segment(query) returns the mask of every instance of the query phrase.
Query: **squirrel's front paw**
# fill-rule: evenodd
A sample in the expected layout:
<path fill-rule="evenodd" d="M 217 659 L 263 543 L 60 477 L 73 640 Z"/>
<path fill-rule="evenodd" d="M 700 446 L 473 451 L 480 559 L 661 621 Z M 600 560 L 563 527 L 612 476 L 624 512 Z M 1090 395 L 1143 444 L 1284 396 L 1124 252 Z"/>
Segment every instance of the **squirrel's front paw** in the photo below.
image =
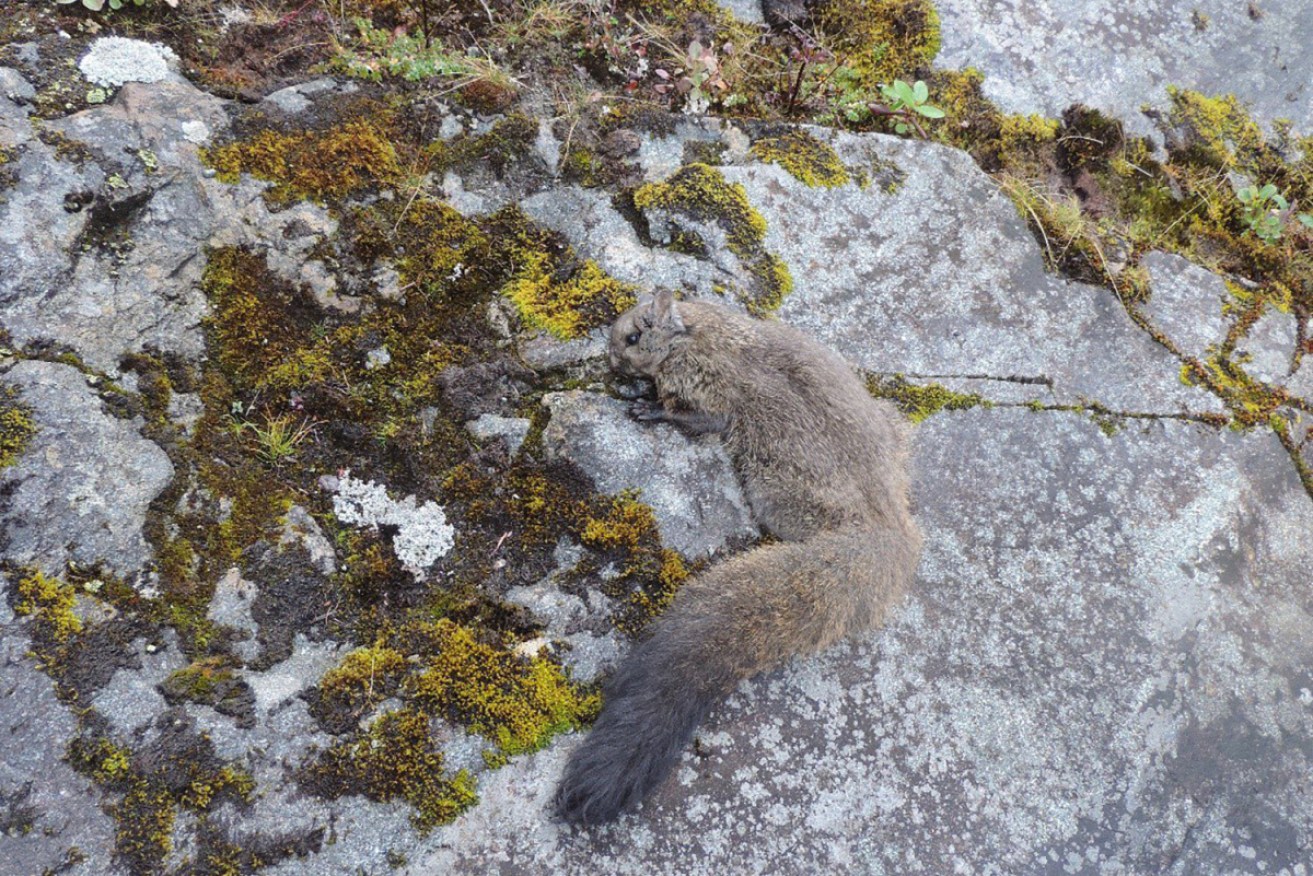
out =
<path fill-rule="evenodd" d="M 662 421 L 668 419 L 668 415 L 664 407 L 659 403 L 641 399 L 630 403 L 629 408 L 630 416 L 636 420 L 646 422 Z"/>

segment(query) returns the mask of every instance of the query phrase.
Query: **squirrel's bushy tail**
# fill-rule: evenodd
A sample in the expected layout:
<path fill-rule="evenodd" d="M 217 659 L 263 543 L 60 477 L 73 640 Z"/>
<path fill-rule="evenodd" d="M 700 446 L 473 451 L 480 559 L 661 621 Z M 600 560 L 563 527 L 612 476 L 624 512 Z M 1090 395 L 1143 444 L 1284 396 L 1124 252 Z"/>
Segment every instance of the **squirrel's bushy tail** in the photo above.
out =
<path fill-rule="evenodd" d="M 556 795 L 557 812 L 570 823 L 605 822 L 636 803 L 666 775 L 705 714 L 741 680 L 771 668 L 795 654 L 814 653 L 852 632 L 877 625 L 909 586 L 920 549 L 920 534 L 910 523 L 908 529 L 858 528 L 822 532 L 804 541 L 765 545 L 717 565 L 685 585 L 668 612 L 657 621 L 653 634 L 623 661 L 605 688 L 605 705 L 593 729 L 569 761 Z"/>

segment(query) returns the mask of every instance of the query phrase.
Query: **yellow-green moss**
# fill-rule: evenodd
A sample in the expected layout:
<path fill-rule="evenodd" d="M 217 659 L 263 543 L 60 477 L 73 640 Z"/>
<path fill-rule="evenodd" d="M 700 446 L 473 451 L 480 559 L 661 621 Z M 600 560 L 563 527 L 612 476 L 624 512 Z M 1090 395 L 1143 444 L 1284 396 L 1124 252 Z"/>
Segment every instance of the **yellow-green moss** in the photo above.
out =
<path fill-rule="evenodd" d="M 404 708 L 386 713 L 375 720 L 360 739 L 335 746 L 324 753 L 311 770 L 312 775 L 327 786 L 326 790 L 334 794 L 362 793 L 377 801 L 404 800 L 414 808 L 413 823 L 423 832 L 449 821 L 477 802 L 474 779 L 463 770 L 452 776 L 446 774 L 443 757 L 432 736 L 429 716 L 413 709 Z"/>
<path fill-rule="evenodd" d="M 752 288 L 743 296 L 748 307 L 756 313 L 765 313 L 774 310 L 792 289 L 792 278 L 785 263 L 765 249 L 766 220 L 751 205 L 742 184 L 728 182 L 718 170 L 707 165 L 694 163 L 682 167 L 664 181 L 649 183 L 633 191 L 633 202 L 641 210 L 663 210 L 677 217 L 682 214 L 697 222 L 715 223 L 726 235 L 726 244 L 752 278 Z"/>
<path fill-rule="evenodd" d="M 223 247 L 209 251 L 202 287 L 211 303 L 211 313 L 207 320 L 211 352 L 226 375 L 240 388 L 261 388 L 268 385 L 273 375 L 284 375 L 289 360 L 296 361 L 309 343 L 305 323 L 315 311 L 312 303 L 303 293 L 273 275 L 263 256 L 238 247 Z"/>
<path fill-rule="evenodd" d="M 851 0 L 821 4 L 815 15 L 816 23 L 830 49 L 871 84 L 887 83 L 896 78 L 913 79 L 917 71 L 928 68 L 940 49 L 940 24 L 938 15 L 930 0 Z"/>
<path fill-rule="evenodd" d="M 114 786 L 128 778 L 131 773 L 131 752 L 128 748 L 117 745 L 104 736 L 93 739 L 77 737 L 68 745 L 67 760 L 74 769 L 88 776 L 101 785 Z"/>
<path fill-rule="evenodd" d="M 636 303 L 636 287 L 612 278 L 591 260 L 584 262 L 573 276 L 563 282 L 558 281 L 548 270 L 551 259 L 544 253 L 525 252 L 521 272 L 502 291 L 515 305 L 519 314 L 528 326 L 545 330 L 561 339 L 577 338 L 584 333 L 587 309 L 600 307 L 612 317 Z"/>
<path fill-rule="evenodd" d="M 662 547 L 654 510 L 640 501 L 636 493 L 626 492 L 616 496 L 596 499 L 591 510 L 583 516 L 579 536 L 583 544 L 596 550 L 615 555 L 623 565 L 611 586 L 612 595 L 627 598 L 627 606 L 613 619 L 617 628 L 631 636 L 641 631 L 651 619 L 664 611 L 691 573 L 684 559 L 675 551 Z"/>
<path fill-rule="evenodd" d="M 9 387 L 0 387 L 0 470 L 13 465 L 24 451 L 37 429 L 29 409 L 17 400 L 17 393 Z"/>
<path fill-rule="evenodd" d="M 161 873 L 163 862 L 173 848 L 172 833 L 177 814 L 176 802 L 168 792 L 143 779 L 137 779 L 121 802 L 114 806 L 112 811 L 117 824 L 116 853 L 126 860 L 132 872 Z"/>
<path fill-rule="evenodd" d="M 13 608 L 18 615 L 34 617 L 41 631 L 54 643 L 61 644 L 83 631 L 83 624 L 74 611 L 76 596 L 72 586 L 50 577 L 38 570 L 32 570 L 18 578 L 16 585 L 18 600 Z"/>
<path fill-rule="evenodd" d="M 598 696 L 573 687 L 557 665 L 539 656 L 526 661 L 507 651 L 479 642 L 471 631 L 442 618 L 423 631 L 430 648 L 423 673 L 408 680 L 410 693 L 421 703 L 497 743 L 502 750 L 511 754 L 540 749 L 552 736 L 590 721 L 599 707 Z"/>
<path fill-rule="evenodd" d="M 1181 382 L 1191 385 L 1202 385 L 1209 389 L 1225 403 L 1231 416 L 1231 428 L 1239 430 L 1271 424 L 1271 419 L 1280 407 L 1291 399 L 1283 388 L 1269 386 L 1253 379 L 1241 368 L 1216 351 L 1201 360 L 1191 360 L 1181 367 Z"/>
<path fill-rule="evenodd" d="M 228 794 L 233 798 L 246 802 L 250 802 L 256 786 L 255 780 L 249 773 L 231 766 L 225 766 L 213 774 L 199 777 L 190 782 L 179 796 L 178 801 L 181 805 L 198 812 L 208 810 L 213 802 L 221 795 Z"/>
<path fill-rule="evenodd" d="M 338 665 L 326 672 L 319 683 L 319 691 L 327 706 L 346 709 L 355 714 L 359 714 L 379 703 L 393 692 L 408 668 L 404 655 L 390 647 L 379 646 L 359 648 L 348 653 Z"/>
<path fill-rule="evenodd" d="M 510 276 L 498 291 L 515 304 L 517 311 L 528 326 L 545 330 L 562 339 L 578 338 L 589 330 L 608 323 L 636 301 L 634 287 L 611 278 L 591 260 L 580 261 L 571 248 L 552 233 L 532 222 L 516 207 L 499 210 L 483 226 L 495 252 L 488 255 L 510 265 Z"/>
<path fill-rule="evenodd" d="M 397 153 L 383 121 L 361 117 L 340 122 L 327 130 L 284 133 L 265 129 L 246 140 L 202 150 L 202 160 L 217 171 L 219 180 L 235 184 L 243 172 L 275 184 L 265 192 L 266 199 L 274 205 L 309 199 L 321 201 L 342 199 L 370 188 L 395 184 L 403 175 Z"/>
<path fill-rule="evenodd" d="M 919 423 L 931 416 L 944 410 L 963 410 L 979 407 L 992 408 L 993 403 L 977 394 L 955 392 L 937 383 L 923 384 L 912 384 L 899 375 L 888 378 L 876 376 L 868 377 L 867 386 L 873 396 L 890 400 L 914 423 Z"/>
<path fill-rule="evenodd" d="M 1172 106 L 1169 117 L 1172 124 L 1184 130 L 1185 141 L 1182 145 L 1191 156 L 1218 167 L 1229 168 L 1236 164 L 1237 154 L 1251 155 L 1262 149 L 1265 141 L 1261 128 L 1251 119 L 1243 106 L 1233 94 L 1209 97 L 1195 91 L 1169 86 L 1167 90 Z"/>
<path fill-rule="evenodd" d="M 764 137 L 754 142 L 750 150 L 759 160 L 778 164 L 791 175 L 809 187 L 839 187 L 850 181 L 849 173 L 833 148 L 803 130 L 794 129 L 776 137 Z"/>

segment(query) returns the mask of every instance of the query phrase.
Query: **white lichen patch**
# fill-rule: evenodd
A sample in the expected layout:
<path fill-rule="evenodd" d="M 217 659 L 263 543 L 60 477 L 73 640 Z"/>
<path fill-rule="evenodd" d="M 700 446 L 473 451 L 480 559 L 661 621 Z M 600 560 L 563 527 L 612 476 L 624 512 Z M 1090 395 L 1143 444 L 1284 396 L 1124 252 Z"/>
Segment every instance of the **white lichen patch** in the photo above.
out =
<path fill-rule="evenodd" d="M 163 45 L 119 37 L 105 37 L 96 40 L 79 63 L 79 68 L 89 82 L 104 87 L 117 87 L 129 82 L 155 83 L 168 78 L 171 64 L 177 63 L 178 59 L 174 52 Z"/>
<path fill-rule="evenodd" d="M 398 528 L 392 543 L 395 554 L 406 570 L 419 580 L 423 579 L 429 566 L 449 552 L 454 542 L 455 529 L 446 522 L 444 511 L 437 503 L 430 501 L 420 504 L 414 495 L 393 501 L 382 484 L 352 478 L 347 470 L 338 480 L 334 488 L 333 511 L 341 522 L 376 529 L 381 526 L 392 526 Z"/>

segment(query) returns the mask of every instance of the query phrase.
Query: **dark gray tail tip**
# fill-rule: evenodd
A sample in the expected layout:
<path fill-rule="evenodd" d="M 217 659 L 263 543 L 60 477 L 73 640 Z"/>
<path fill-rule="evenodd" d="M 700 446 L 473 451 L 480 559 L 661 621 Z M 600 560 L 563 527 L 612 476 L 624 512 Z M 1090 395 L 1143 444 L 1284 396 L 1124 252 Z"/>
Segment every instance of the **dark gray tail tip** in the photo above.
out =
<path fill-rule="evenodd" d="M 634 808 L 638 796 L 628 792 L 625 783 L 600 780 L 596 777 L 581 776 L 578 771 L 570 770 L 562 780 L 554 796 L 551 807 L 556 820 L 578 827 L 591 827 L 614 821 L 623 813 Z"/>

